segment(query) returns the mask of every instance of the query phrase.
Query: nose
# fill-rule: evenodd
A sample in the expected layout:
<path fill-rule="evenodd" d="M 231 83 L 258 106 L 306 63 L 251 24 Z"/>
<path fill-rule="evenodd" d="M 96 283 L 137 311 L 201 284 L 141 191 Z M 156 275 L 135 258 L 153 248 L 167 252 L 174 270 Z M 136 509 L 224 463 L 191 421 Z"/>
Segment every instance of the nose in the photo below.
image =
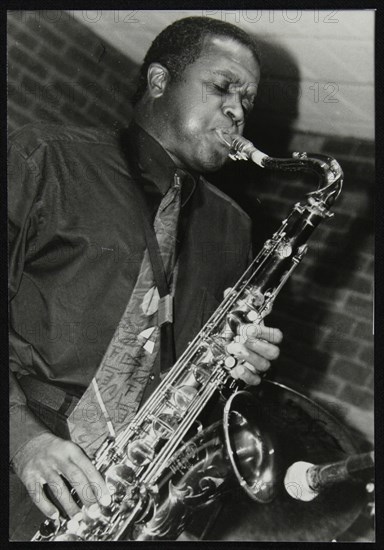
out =
<path fill-rule="evenodd" d="M 231 93 L 233 94 L 228 94 L 223 105 L 223 110 L 224 114 L 230 118 L 237 126 L 244 124 L 244 113 L 240 98 L 240 93 Z"/>

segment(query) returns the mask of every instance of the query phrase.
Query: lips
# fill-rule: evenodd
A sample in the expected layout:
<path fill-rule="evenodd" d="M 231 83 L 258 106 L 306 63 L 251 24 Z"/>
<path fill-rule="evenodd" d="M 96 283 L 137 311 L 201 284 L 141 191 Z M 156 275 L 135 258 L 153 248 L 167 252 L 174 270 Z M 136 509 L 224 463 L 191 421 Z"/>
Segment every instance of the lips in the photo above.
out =
<path fill-rule="evenodd" d="M 228 149 L 231 149 L 231 146 L 234 135 L 226 129 L 216 128 L 215 133 L 219 139 L 220 142 L 224 145 L 228 147 Z"/>

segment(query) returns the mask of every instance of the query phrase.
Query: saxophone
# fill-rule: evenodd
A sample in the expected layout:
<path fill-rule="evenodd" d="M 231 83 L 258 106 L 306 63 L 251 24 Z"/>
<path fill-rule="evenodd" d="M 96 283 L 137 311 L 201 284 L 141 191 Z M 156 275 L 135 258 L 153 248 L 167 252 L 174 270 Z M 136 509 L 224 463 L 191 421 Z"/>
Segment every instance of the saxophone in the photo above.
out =
<path fill-rule="evenodd" d="M 255 398 L 229 375 L 237 360 L 226 352 L 227 339 L 247 323 L 258 325 L 271 310 L 274 300 L 307 251 L 307 241 L 318 224 L 325 218 L 334 215 L 328 212 L 341 191 L 343 172 L 335 158 L 296 152 L 288 159 L 272 158 L 262 153 L 247 139 L 217 130 L 218 138 L 229 148 L 229 156 L 234 160 L 251 160 L 263 168 L 288 171 L 311 171 L 319 176 L 319 188 L 307 194 L 304 200 L 295 204 L 290 213 L 226 296 L 223 301 L 130 423 L 115 439 L 107 438 L 96 453 L 93 463 L 103 476 L 112 496 L 109 506 L 93 506 L 84 509 L 71 519 L 46 520 L 32 540 L 36 541 L 169 540 L 177 538 L 196 509 L 212 502 L 226 491 L 239 484 L 250 498 L 261 503 L 271 502 L 275 495 L 276 459 L 273 443 L 264 424 L 262 414 L 256 414 Z M 219 417 L 213 420 L 207 412 L 214 400 L 226 403 L 219 408 Z"/>

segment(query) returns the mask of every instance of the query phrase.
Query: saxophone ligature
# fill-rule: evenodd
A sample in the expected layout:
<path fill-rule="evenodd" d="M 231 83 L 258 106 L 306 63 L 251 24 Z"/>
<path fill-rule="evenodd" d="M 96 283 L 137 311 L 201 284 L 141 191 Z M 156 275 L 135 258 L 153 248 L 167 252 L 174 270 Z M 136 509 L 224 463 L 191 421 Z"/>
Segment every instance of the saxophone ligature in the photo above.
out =
<path fill-rule="evenodd" d="M 111 504 L 91 510 L 85 508 L 71 519 L 46 520 L 32 540 L 39 541 L 170 540 L 177 538 L 193 511 L 217 498 L 234 483 L 239 484 L 251 499 L 264 504 L 274 498 L 276 469 L 273 443 L 263 425 L 262 415 L 255 415 L 255 404 L 251 393 L 240 389 L 229 373 L 237 360 L 226 352 L 229 335 L 234 335 L 241 323 L 259 324 L 270 311 L 278 294 L 307 251 L 307 241 L 320 222 L 331 215 L 329 211 L 342 189 L 343 172 L 338 162 L 330 156 L 295 153 L 288 159 L 272 158 L 259 151 L 251 142 L 239 135 L 234 136 L 218 130 L 218 137 L 227 147 L 232 160 L 251 160 L 266 169 L 289 171 L 311 171 L 319 177 L 319 188 L 307 194 L 304 200 L 297 202 L 279 228 L 270 238 L 213 314 L 130 423 L 113 439 L 107 439 L 97 451 L 93 463 L 103 476 L 111 494 Z M 224 396 L 219 419 L 207 425 L 203 414 L 208 404 L 218 395 Z"/>

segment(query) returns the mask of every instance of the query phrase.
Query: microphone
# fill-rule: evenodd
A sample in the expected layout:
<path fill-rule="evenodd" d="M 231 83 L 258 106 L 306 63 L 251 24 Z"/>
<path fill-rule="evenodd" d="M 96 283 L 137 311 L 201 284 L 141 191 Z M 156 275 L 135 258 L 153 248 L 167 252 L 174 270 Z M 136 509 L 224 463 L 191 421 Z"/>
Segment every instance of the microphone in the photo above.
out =
<path fill-rule="evenodd" d="M 351 455 L 345 460 L 339 462 L 316 465 L 308 462 L 300 461 L 293 463 L 287 470 L 284 480 L 284 486 L 289 495 L 294 499 L 307 502 L 312 500 L 325 488 L 334 484 L 353 478 L 354 474 L 374 467 L 374 451 L 366 453 Z"/>

